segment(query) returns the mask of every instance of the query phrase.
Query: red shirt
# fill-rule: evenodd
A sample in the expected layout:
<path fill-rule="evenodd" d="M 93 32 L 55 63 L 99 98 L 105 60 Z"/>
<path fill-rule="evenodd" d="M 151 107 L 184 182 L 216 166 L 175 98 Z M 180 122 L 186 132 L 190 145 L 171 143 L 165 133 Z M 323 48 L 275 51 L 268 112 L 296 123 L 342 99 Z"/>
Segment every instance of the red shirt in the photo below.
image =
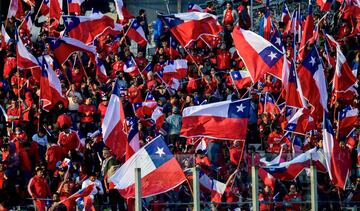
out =
<path fill-rule="evenodd" d="M 118 61 L 114 62 L 111 66 L 111 67 L 114 73 L 118 72 L 119 71 L 123 72 L 124 70 L 124 62 L 122 61 Z"/>
<path fill-rule="evenodd" d="M 11 120 L 9 117 L 8 122 L 12 123 L 13 121 L 15 124 L 19 124 L 21 122 L 20 117 L 21 109 L 18 107 L 10 107 L 9 109 L 8 107 L 7 114 L 8 116 L 12 116 L 17 117 L 15 120 Z"/>
<path fill-rule="evenodd" d="M 260 211 L 268 211 L 272 210 L 274 206 L 273 205 L 273 204 L 272 200 L 273 196 L 272 194 L 268 194 L 260 193 L 259 196 L 260 207 Z"/>
<path fill-rule="evenodd" d="M 47 165 L 47 169 L 52 171 L 56 170 L 56 164 L 58 161 L 62 161 L 64 158 L 64 153 L 62 148 L 58 145 L 53 145 L 49 147 L 46 152 Z"/>
<path fill-rule="evenodd" d="M 302 202 L 302 197 L 300 193 L 296 192 L 294 193 L 290 193 L 286 195 L 285 194 L 284 200 L 291 203 L 291 207 L 287 207 L 286 210 L 287 211 L 300 211 L 300 208 L 301 204 L 297 203 L 293 203 L 296 202 Z"/>
<path fill-rule="evenodd" d="M 234 165 L 238 165 L 240 158 L 240 157 L 242 153 L 242 148 L 238 147 L 231 147 L 229 151 L 230 157 L 230 162 Z"/>
<path fill-rule="evenodd" d="M 5 65 L 4 63 L 3 75 L 6 79 L 7 78 L 11 71 L 12 70 L 15 68 L 16 68 L 16 58 L 14 57 L 7 57 L 4 59 Z"/>
<path fill-rule="evenodd" d="M 131 86 L 128 90 L 129 98 L 129 102 L 131 103 L 135 103 L 142 102 L 142 97 L 141 92 L 142 86 L 134 87 L 136 86 Z"/>
<path fill-rule="evenodd" d="M 71 150 L 79 148 L 80 140 L 77 133 L 74 131 L 70 130 L 70 131 L 68 134 L 64 132 L 62 132 L 59 134 L 58 143 L 62 148 L 64 153 L 66 154 Z"/>
<path fill-rule="evenodd" d="M 147 59 L 142 57 L 142 58 L 137 57 L 136 56 L 135 61 L 140 71 L 142 71 L 148 63 L 148 60 Z"/>
<path fill-rule="evenodd" d="M 224 25 L 231 24 L 234 22 L 234 18 L 232 14 L 232 9 L 226 9 L 225 15 L 224 18 Z"/>
<path fill-rule="evenodd" d="M 230 63 L 231 55 L 229 51 L 225 50 L 219 50 L 216 57 L 217 61 L 217 68 L 221 70 L 228 69 L 230 68 Z"/>
<path fill-rule="evenodd" d="M 283 143 L 281 139 L 282 137 L 282 135 L 277 133 L 275 131 L 271 133 L 270 133 L 267 141 L 269 146 L 268 147 L 266 150 L 267 152 L 274 153 L 279 153 L 281 149 L 281 144 Z"/>
<path fill-rule="evenodd" d="M 3 188 L 3 183 L 4 183 L 6 179 L 5 178 L 5 174 L 2 170 L 0 173 L 0 190 L 4 189 Z"/>
<path fill-rule="evenodd" d="M 89 105 L 83 104 L 79 106 L 79 108 L 78 112 L 82 114 L 81 118 L 80 119 L 81 122 L 86 123 L 92 122 L 94 121 L 94 117 L 93 116 L 96 112 L 96 107 L 93 105 Z"/>
<path fill-rule="evenodd" d="M 44 198 L 52 196 L 47 182 L 45 178 L 35 175 L 37 176 L 32 177 L 29 182 L 28 185 L 28 191 L 30 195 L 35 197 L 38 198 Z"/>

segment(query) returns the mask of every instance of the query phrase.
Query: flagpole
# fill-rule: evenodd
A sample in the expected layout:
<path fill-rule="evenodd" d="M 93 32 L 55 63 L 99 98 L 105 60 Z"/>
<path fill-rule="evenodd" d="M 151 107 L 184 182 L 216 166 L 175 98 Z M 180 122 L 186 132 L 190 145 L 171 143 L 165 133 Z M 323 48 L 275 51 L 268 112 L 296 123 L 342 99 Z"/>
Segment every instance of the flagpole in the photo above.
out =
<path fill-rule="evenodd" d="M 119 42 L 120 46 L 124 40 L 125 40 L 129 30 L 133 23 L 134 19 L 133 18 L 128 28 L 123 36 Z M 127 45 L 127 43 L 125 42 L 126 47 Z"/>
<path fill-rule="evenodd" d="M 36 22 L 38 17 L 38 16 L 44 2 L 43 0 L 42 3 L 41 3 L 39 8 L 34 19 Z"/>
<path fill-rule="evenodd" d="M 5 24 L 5 30 L 7 28 L 8 20 L 8 18 L 9 17 L 6 17 Z M 9 13 L 9 8 L 11 7 L 12 5 L 12 1 L 14 0 L 10 0 L 10 4 L 9 5 L 8 11 Z M 9 16 L 8 15 L 7 13 L 7 16 Z"/>

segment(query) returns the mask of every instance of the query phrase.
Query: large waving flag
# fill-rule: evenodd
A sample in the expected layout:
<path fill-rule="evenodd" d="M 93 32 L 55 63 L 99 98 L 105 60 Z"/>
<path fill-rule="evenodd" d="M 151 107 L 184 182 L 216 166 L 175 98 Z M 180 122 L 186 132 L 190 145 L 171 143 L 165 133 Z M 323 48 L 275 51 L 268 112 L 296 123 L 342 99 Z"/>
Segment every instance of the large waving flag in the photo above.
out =
<path fill-rule="evenodd" d="M 123 0 L 114 0 L 116 11 L 118 15 L 118 17 L 121 23 L 124 23 L 128 21 L 129 19 L 134 18 L 136 17 L 134 16 L 124 7 Z"/>
<path fill-rule="evenodd" d="M 330 10 L 333 3 L 333 0 L 318 0 L 316 1 L 320 8 L 320 10 L 324 12 L 324 11 L 328 11 Z"/>
<path fill-rule="evenodd" d="M 338 122 L 338 126 L 339 136 L 337 137 L 344 137 L 349 134 L 349 133 L 353 128 L 358 119 L 359 113 L 358 109 L 357 108 L 353 108 L 349 105 L 348 105 L 339 112 Z"/>
<path fill-rule="evenodd" d="M 74 14 L 80 15 L 81 13 L 81 4 L 86 0 L 68 0 L 68 13 L 76 13 Z"/>
<path fill-rule="evenodd" d="M 54 56 L 59 63 L 62 64 L 75 52 L 80 51 L 87 53 L 90 58 L 94 60 L 95 60 L 96 54 L 96 47 L 94 46 L 89 46 L 78 40 L 66 37 L 61 37 L 63 38 L 48 38 L 49 43 L 52 50 L 54 54 Z"/>
<path fill-rule="evenodd" d="M 249 71 L 245 70 L 241 70 L 239 71 L 234 71 L 230 72 L 231 80 L 232 78 L 233 83 L 237 89 L 241 89 L 250 85 L 251 85 L 251 77 Z"/>
<path fill-rule="evenodd" d="M 181 13 L 169 15 L 159 15 L 159 17 L 163 19 L 168 26 L 172 34 L 178 41 L 182 46 L 187 46 L 191 41 L 196 40 L 203 34 L 210 34 L 215 35 L 219 33 L 222 29 L 221 25 L 217 22 L 217 17 L 208 13 L 196 12 L 188 12 L 186 13 Z"/>
<path fill-rule="evenodd" d="M 17 57 L 17 66 L 20 68 L 29 68 L 38 67 L 40 66 L 37 60 L 28 50 L 24 45 L 22 40 L 16 35 L 17 39 L 16 51 Z"/>
<path fill-rule="evenodd" d="M 125 131 L 126 123 L 125 114 L 123 108 L 122 102 L 120 98 L 121 94 L 121 88 L 120 83 L 117 79 L 110 99 L 102 125 L 103 140 L 106 145 L 111 149 L 118 159 L 122 158 L 125 154 L 128 143 L 128 137 Z"/>
<path fill-rule="evenodd" d="M 94 13 L 89 16 L 63 16 L 64 23 L 66 28 L 65 33 L 68 33 L 69 37 L 79 40 L 84 43 L 87 44 L 92 43 L 95 38 L 99 35 L 103 33 L 109 26 L 113 28 L 114 28 L 114 20 L 111 18 L 105 15 L 98 13 Z"/>
<path fill-rule="evenodd" d="M 49 12 L 50 18 L 54 18 L 58 20 L 60 20 L 60 18 L 62 14 L 62 12 L 63 0 L 49 0 L 50 2 Z"/>
<path fill-rule="evenodd" d="M 96 74 L 98 78 L 101 82 L 106 82 L 108 78 L 106 71 L 106 69 L 102 60 L 100 59 L 99 58 L 97 54 L 95 58 L 96 66 Z"/>
<path fill-rule="evenodd" d="M 38 13 L 44 16 L 47 16 L 49 14 L 50 6 L 50 0 L 43 0 L 40 6 L 39 11 Z"/>
<path fill-rule="evenodd" d="M 211 193 L 211 202 L 217 202 L 217 203 L 221 202 L 221 200 L 222 196 L 225 191 L 227 185 L 215 179 L 211 178 L 206 174 L 202 171 L 200 171 L 199 176 L 199 182 L 201 186 Z"/>
<path fill-rule="evenodd" d="M 47 62 L 45 58 L 43 56 L 42 61 L 42 72 L 40 80 L 40 99 L 42 107 L 43 110 L 50 111 L 58 102 L 62 102 L 67 108 L 68 103 L 67 99 L 63 96 L 60 81 L 53 69 L 51 67 Z"/>
<path fill-rule="evenodd" d="M 225 101 L 221 102 L 195 106 L 188 107 L 183 110 L 183 118 L 181 131 L 181 135 L 187 137 L 192 137 L 203 136 L 212 138 L 225 139 L 245 139 L 246 135 L 248 121 L 250 108 L 250 99 L 243 99 L 245 100 L 231 101 Z M 227 128 L 237 128 L 237 130 L 230 130 Z"/>
<path fill-rule="evenodd" d="M 139 103 L 134 103 L 133 105 L 135 113 L 137 117 L 142 118 L 146 115 L 146 116 L 150 117 L 157 106 L 157 102 L 141 102 Z"/>
<path fill-rule="evenodd" d="M 307 55 L 302 62 L 299 67 L 297 71 L 304 97 L 308 100 L 311 105 L 313 106 L 314 110 L 315 117 L 320 117 L 321 120 L 323 111 L 327 109 L 327 92 L 326 81 L 324 73 L 324 67 L 323 69 L 321 58 L 320 58 L 315 46 L 314 46 Z"/>
<path fill-rule="evenodd" d="M 241 57 L 250 73 L 251 76 L 254 83 L 264 76 L 265 72 L 271 74 L 280 79 L 282 78 L 282 73 L 284 61 L 284 54 L 280 51 L 268 41 L 263 38 L 252 31 L 244 30 L 238 27 L 235 27 L 232 33 L 236 49 L 240 57 Z"/>
<path fill-rule="evenodd" d="M 137 44 L 141 46 L 145 46 L 147 43 L 147 39 L 145 35 L 145 33 L 142 27 L 139 22 L 135 19 L 134 19 L 131 24 L 131 25 L 128 30 L 127 35 L 129 37 L 137 43 Z"/>
<path fill-rule="evenodd" d="M 315 148 L 312 149 L 307 151 L 299 155 L 292 160 L 285 162 L 280 163 L 278 164 L 263 166 L 262 167 L 265 171 L 269 173 L 274 177 L 278 179 L 287 181 L 294 180 L 305 168 L 309 168 L 311 160 L 316 167 L 318 171 L 325 172 L 326 172 L 325 163 L 326 162 L 322 160 L 322 156 L 319 151 L 315 150 L 317 149 Z"/>
<path fill-rule="evenodd" d="M 110 181 L 114 184 L 116 189 L 118 189 L 121 195 L 125 198 L 134 198 L 135 194 L 135 168 L 141 168 L 141 196 L 144 198 L 166 192 L 176 187 L 185 181 L 186 178 L 178 162 L 169 149 L 161 136 L 158 136 L 139 150 L 128 160 L 110 177 Z"/>
<path fill-rule="evenodd" d="M 347 149 L 341 149 L 338 143 L 334 137 L 334 132 L 327 112 L 324 112 L 323 125 L 323 146 L 324 154 L 326 162 L 326 165 L 330 178 L 334 184 L 336 186 L 340 188 L 345 189 L 346 182 L 352 167 L 352 163 L 350 153 Z"/>
<path fill-rule="evenodd" d="M 276 103 L 276 102 L 272 95 L 268 92 L 267 91 L 265 95 L 264 112 L 266 113 L 270 113 L 275 115 L 276 114 L 280 114 L 280 109 Z"/>

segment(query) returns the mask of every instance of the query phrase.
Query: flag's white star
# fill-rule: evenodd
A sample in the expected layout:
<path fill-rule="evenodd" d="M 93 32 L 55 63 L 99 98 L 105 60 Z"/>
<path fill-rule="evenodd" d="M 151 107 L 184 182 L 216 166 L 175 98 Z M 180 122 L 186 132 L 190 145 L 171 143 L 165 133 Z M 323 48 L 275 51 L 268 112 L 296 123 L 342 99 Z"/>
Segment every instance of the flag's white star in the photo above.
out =
<path fill-rule="evenodd" d="M 289 125 L 288 128 L 288 129 L 292 130 L 293 129 L 293 125 Z"/>
<path fill-rule="evenodd" d="M 56 44 L 56 40 L 52 40 L 51 42 L 53 42 L 54 46 Z"/>
<path fill-rule="evenodd" d="M 161 157 L 163 155 L 165 155 L 164 148 L 161 148 L 157 147 L 157 151 L 155 153 L 159 155 Z"/>
<path fill-rule="evenodd" d="M 237 79 L 238 77 L 238 75 L 236 74 L 234 74 L 234 78 Z"/>
<path fill-rule="evenodd" d="M 279 45 L 281 45 L 281 39 L 278 37 L 276 37 L 276 42 L 275 43 Z"/>
<path fill-rule="evenodd" d="M 268 55 L 271 59 L 272 61 L 274 58 L 278 58 L 276 56 L 277 53 L 275 53 L 271 51 L 269 55 Z"/>
<path fill-rule="evenodd" d="M 246 108 L 241 104 L 238 106 L 236 106 L 237 110 L 237 112 L 241 112 L 239 111 L 244 112 L 244 108 Z"/>
<path fill-rule="evenodd" d="M 69 25 L 72 23 L 72 19 L 70 18 L 68 18 L 64 21 Z"/>
<path fill-rule="evenodd" d="M 311 57 L 311 61 L 309 63 L 313 65 L 311 66 L 314 66 L 316 62 L 314 57 Z"/>

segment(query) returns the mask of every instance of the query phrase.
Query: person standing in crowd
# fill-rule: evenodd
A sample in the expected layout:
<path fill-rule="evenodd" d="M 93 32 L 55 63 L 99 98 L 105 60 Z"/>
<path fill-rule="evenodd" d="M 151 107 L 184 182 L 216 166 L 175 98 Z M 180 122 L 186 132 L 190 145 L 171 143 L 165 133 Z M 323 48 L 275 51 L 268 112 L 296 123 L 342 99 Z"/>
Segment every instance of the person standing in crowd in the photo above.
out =
<path fill-rule="evenodd" d="M 31 178 L 28 184 L 28 192 L 33 200 L 37 211 L 45 211 L 46 209 L 46 201 L 48 197 L 51 197 L 51 194 L 50 189 L 45 177 L 45 169 L 39 166 L 35 168 L 36 174 L 35 176 Z"/>
<path fill-rule="evenodd" d="M 168 127 L 169 140 L 169 144 L 171 144 L 174 146 L 182 146 L 183 143 L 180 143 L 180 132 L 182 124 L 182 118 L 179 114 L 179 110 L 177 107 L 173 107 L 172 110 L 172 114 L 166 118 L 165 124 L 166 123 Z"/>
<path fill-rule="evenodd" d="M 144 9 L 140 9 L 139 12 L 139 16 L 136 17 L 136 19 L 141 26 L 148 41 L 150 41 L 148 24 L 147 22 L 146 11 Z M 146 55 L 146 46 L 147 45 L 143 46 L 138 45 L 138 51 L 144 52 L 143 53 L 145 57 Z"/>

